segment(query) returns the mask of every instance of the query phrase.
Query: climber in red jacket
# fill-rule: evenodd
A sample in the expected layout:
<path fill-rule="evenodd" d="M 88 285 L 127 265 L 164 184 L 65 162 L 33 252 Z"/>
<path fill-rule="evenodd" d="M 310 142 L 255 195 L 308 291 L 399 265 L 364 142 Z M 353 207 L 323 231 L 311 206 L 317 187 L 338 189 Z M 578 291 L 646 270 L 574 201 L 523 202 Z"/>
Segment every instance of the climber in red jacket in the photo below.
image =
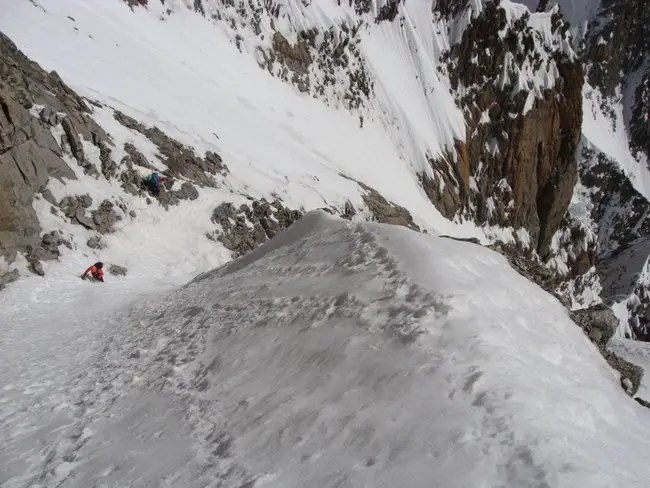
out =
<path fill-rule="evenodd" d="M 103 275 L 104 277 L 103 266 L 103 262 L 97 262 L 85 270 L 81 277 L 82 279 L 86 279 L 90 273 L 92 279 L 96 281 L 104 282 Z"/>

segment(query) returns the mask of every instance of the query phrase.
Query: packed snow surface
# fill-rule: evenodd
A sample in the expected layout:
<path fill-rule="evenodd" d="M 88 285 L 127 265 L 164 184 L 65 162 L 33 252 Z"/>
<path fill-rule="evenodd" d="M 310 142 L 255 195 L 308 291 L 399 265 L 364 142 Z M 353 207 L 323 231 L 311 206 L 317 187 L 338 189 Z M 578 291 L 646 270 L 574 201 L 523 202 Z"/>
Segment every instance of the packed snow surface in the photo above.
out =
<path fill-rule="evenodd" d="M 0 296 L 7 323 L 0 328 L 0 341 L 11 346 L 1 365 L 3 448 L 3 486 L 171 486 L 278 487 L 391 486 L 502 487 L 649 486 L 650 468 L 644 460 L 650 443 L 649 412 L 624 395 L 613 372 L 555 299 L 516 273 L 499 254 L 475 245 L 378 224 L 352 223 L 314 211 L 269 242 L 235 262 L 203 274 L 180 289 L 149 297 L 115 315 L 104 313 L 108 301 L 114 308 L 139 298 L 133 291 L 109 284 L 66 283 L 32 289 L 28 304 L 18 299 L 19 286 Z M 27 419 L 22 429 L 11 419 Z"/>

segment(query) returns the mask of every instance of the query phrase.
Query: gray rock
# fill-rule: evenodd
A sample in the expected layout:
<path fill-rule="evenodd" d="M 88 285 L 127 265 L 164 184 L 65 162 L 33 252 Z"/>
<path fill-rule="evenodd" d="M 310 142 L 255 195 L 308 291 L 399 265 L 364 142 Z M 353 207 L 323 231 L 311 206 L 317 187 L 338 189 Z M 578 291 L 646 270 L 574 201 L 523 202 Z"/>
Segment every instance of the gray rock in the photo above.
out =
<path fill-rule="evenodd" d="M 41 193 L 44 199 L 49 203 L 56 206 L 58 203 L 56 199 L 52 193 L 49 189 L 46 189 Z"/>
<path fill-rule="evenodd" d="M 98 145 L 100 150 L 101 172 L 107 180 L 115 177 L 117 173 L 117 164 L 112 160 L 111 155 L 112 151 L 102 140 Z"/>
<path fill-rule="evenodd" d="M 124 276 L 127 274 L 128 270 L 127 268 L 119 265 L 111 264 L 109 267 L 109 273 L 113 275 L 120 276 Z"/>
<path fill-rule="evenodd" d="M 74 217 L 77 222 L 81 225 L 90 230 L 95 230 L 96 226 L 94 220 L 85 214 L 85 210 L 81 207 L 77 207 Z"/>
<path fill-rule="evenodd" d="M 85 157 L 82 144 L 74 125 L 70 119 L 67 117 L 63 119 L 61 124 L 64 131 L 66 137 L 66 141 L 70 147 L 72 155 L 73 155 L 80 165 L 84 166 L 85 162 Z"/>
<path fill-rule="evenodd" d="M 591 340 L 597 343 L 601 343 L 603 334 L 601 330 L 597 328 L 592 328 L 588 335 Z"/>
<path fill-rule="evenodd" d="M 199 192 L 192 184 L 188 182 L 184 182 L 181 186 L 181 188 L 175 193 L 179 199 L 183 199 L 196 200 L 199 196 Z"/>
<path fill-rule="evenodd" d="M 34 273 L 40 276 L 44 276 L 45 274 L 42 263 L 39 260 L 35 260 L 30 263 L 29 269 Z"/>
<path fill-rule="evenodd" d="M 128 193 L 135 195 L 139 195 L 141 191 L 143 181 L 141 175 L 131 167 L 125 171 L 120 174 L 119 179 L 120 179 L 122 188 Z"/>
<path fill-rule="evenodd" d="M 216 183 L 212 175 L 227 172 L 227 168 L 218 155 L 212 152 L 207 152 L 204 159 L 197 156 L 193 149 L 182 144 L 168 136 L 156 127 L 147 127 L 119 111 L 114 111 L 114 118 L 121 124 L 130 129 L 141 133 L 157 146 L 160 154 L 165 158 L 163 162 L 168 168 L 168 177 L 177 177 L 182 176 L 198 185 L 215 187 Z"/>
<path fill-rule="evenodd" d="M 175 194 L 175 192 L 167 191 L 164 187 L 160 187 L 160 191 L 157 197 L 158 201 L 166 208 L 170 206 L 176 205 L 180 203 L 179 198 Z"/>
<path fill-rule="evenodd" d="M 577 323 L 592 339 L 599 343 L 605 345 L 611 339 L 619 325 L 619 321 L 610 308 L 603 304 L 599 304 L 591 308 L 582 310 L 572 311 L 570 315 L 573 321 Z"/>
<path fill-rule="evenodd" d="M 0 199 L 0 253 L 10 262 L 15 258 L 17 250 L 23 250 L 29 245 L 36 245 L 39 239 L 40 225 L 32 204 L 33 198 L 33 190 L 23 178 L 12 154 L 10 152 L 0 155 Z"/>
<path fill-rule="evenodd" d="M 303 216 L 299 211 L 291 210 L 284 207 L 278 199 L 271 204 L 264 199 L 253 201 L 251 206 L 245 204 L 236 209 L 232 203 L 226 202 L 218 206 L 213 212 L 212 221 L 219 224 L 223 231 L 216 238 L 228 249 L 234 252 L 238 256 L 250 251 L 275 236 L 276 233 L 290 226 L 296 220 Z"/>
<path fill-rule="evenodd" d="M 93 249 L 103 249 L 104 247 L 103 243 L 100 236 L 96 235 L 91 237 L 87 240 L 87 246 Z"/>
<path fill-rule="evenodd" d="M 65 216 L 69 218 L 73 218 L 76 213 L 78 208 L 81 207 L 80 203 L 76 197 L 66 196 L 60 201 L 59 205 Z"/>
<path fill-rule="evenodd" d="M 632 384 L 632 388 L 627 392 L 632 396 L 637 392 L 644 374 L 644 370 L 640 367 L 627 361 L 601 346 L 598 347 L 601 353 L 610 366 L 621 374 L 621 379 L 629 379 Z"/>
<path fill-rule="evenodd" d="M 62 151 L 50 131 L 51 126 L 59 124 L 65 125 L 66 139 L 77 152 L 82 148 L 80 136 L 88 140 L 107 137 L 104 131 L 88 115 L 89 109 L 81 98 L 72 91 L 55 72 L 46 72 L 37 64 L 28 59 L 4 34 L 0 33 L 0 151 L 0 254 L 10 261 L 15 258 L 18 251 L 25 252 L 27 248 L 36 249 L 40 244 L 40 226 L 32 204 L 34 192 L 44 191 L 49 177 L 75 179 L 75 172 L 61 159 Z M 36 119 L 26 109 L 36 104 L 45 106 Z M 66 119 L 60 119 L 59 113 L 67 113 Z"/>
<path fill-rule="evenodd" d="M 93 202 L 91 196 L 88 194 L 83 194 L 85 195 L 78 196 L 77 199 L 81 206 L 85 209 L 87 209 L 91 207 Z"/>
<path fill-rule="evenodd" d="M 108 200 L 104 200 L 100 205 L 98 209 L 92 212 L 93 217 L 92 219 L 97 230 L 103 234 L 112 232 L 114 224 L 122 218 L 115 212 L 113 203 Z"/>
<path fill-rule="evenodd" d="M 17 269 L 12 269 L 14 270 L 4 272 L 0 272 L 0 290 L 2 290 L 6 285 L 15 281 L 20 277 L 19 273 Z"/>
<path fill-rule="evenodd" d="M 69 241 L 63 239 L 58 231 L 53 231 L 43 235 L 40 246 L 31 254 L 35 259 L 46 260 L 58 259 L 60 255 L 59 245 L 64 245 L 69 248 L 72 247 Z"/>
<path fill-rule="evenodd" d="M 41 121 L 50 126 L 56 126 L 60 124 L 64 118 L 61 114 L 52 110 L 49 106 L 45 105 L 39 114 L 39 117 Z"/>
<path fill-rule="evenodd" d="M 124 149 L 127 155 L 123 160 L 123 164 L 132 164 L 154 170 L 155 168 L 139 150 L 132 144 L 128 142 L 124 144 Z"/>

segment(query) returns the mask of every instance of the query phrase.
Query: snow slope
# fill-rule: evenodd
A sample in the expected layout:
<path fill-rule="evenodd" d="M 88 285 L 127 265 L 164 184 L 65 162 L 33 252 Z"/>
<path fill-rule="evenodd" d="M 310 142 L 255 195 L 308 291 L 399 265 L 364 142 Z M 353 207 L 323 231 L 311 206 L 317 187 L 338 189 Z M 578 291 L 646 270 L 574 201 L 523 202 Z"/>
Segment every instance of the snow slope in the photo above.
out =
<path fill-rule="evenodd" d="M 138 8 L 132 12 L 123 1 L 101 2 L 41 0 L 37 2 L 0 0 L 0 28 L 30 57 L 47 69 L 54 69 L 81 95 L 96 99 L 151 125 L 156 125 L 180 141 L 196 148 L 201 153 L 210 149 L 221 155 L 230 169 L 229 183 L 234 191 L 258 197 L 277 193 L 291 207 L 317 208 L 326 205 L 342 206 L 347 198 L 360 203 L 359 189 L 340 174 L 360 180 L 379 191 L 384 197 L 411 210 L 416 222 L 428 229 L 448 233 L 481 234 L 469 224 L 465 230 L 449 223 L 433 206 L 418 183 L 416 171 L 422 171 L 425 152 L 438 153 L 464 133 L 463 119 L 447 90 L 442 88 L 430 61 L 420 66 L 435 47 L 431 43 L 418 59 L 403 59 L 407 39 L 396 38 L 378 26 L 377 45 L 368 47 L 373 69 L 384 88 L 385 117 L 396 122 L 390 128 L 376 117 L 368 119 L 361 129 L 358 116 L 344 109 L 330 108 L 260 69 L 253 55 L 239 52 L 225 30 L 187 8 L 180 8 L 161 22 L 164 7 L 157 2 L 150 2 L 149 10 Z M 428 94 L 417 87 L 410 91 L 393 89 L 401 80 L 389 63 L 397 59 L 412 72 L 422 72 L 426 82 L 435 83 Z M 392 55 L 382 60 L 382 49 L 388 48 Z"/>
<path fill-rule="evenodd" d="M 351 223 L 314 211 L 271 241 L 237 261 L 200 276 L 182 288 L 148 300 L 110 320 L 110 329 L 97 354 L 77 378 L 76 421 L 60 430 L 61 442 L 43 462 L 39 486 L 183 486 L 264 487 L 403 486 L 489 487 L 518 486 L 576 487 L 648 486 L 650 471 L 645 459 L 650 437 L 647 426 L 650 412 L 636 405 L 620 390 L 617 377 L 556 300 L 512 270 L 502 256 L 475 245 L 416 233 L 392 226 Z"/>

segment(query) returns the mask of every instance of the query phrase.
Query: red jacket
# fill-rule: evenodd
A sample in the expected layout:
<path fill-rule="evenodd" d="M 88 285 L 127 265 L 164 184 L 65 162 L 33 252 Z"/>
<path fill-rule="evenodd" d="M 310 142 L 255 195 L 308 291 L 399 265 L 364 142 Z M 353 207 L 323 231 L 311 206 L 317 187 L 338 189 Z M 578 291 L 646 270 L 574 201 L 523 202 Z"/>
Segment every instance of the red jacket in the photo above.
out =
<path fill-rule="evenodd" d="M 90 273 L 91 273 L 94 278 L 103 281 L 104 271 L 103 273 L 103 268 L 99 268 L 94 265 L 91 265 L 90 267 L 86 269 L 82 276 L 83 277 L 87 276 L 89 272 Z"/>

